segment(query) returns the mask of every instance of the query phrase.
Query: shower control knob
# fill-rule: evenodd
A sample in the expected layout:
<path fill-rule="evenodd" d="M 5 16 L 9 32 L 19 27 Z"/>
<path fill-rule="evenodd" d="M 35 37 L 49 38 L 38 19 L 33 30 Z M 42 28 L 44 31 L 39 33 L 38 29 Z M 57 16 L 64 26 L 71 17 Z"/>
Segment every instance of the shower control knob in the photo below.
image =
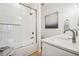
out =
<path fill-rule="evenodd" d="M 29 14 L 32 15 L 32 13 Z"/>
<path fill-rule="evenodd" d="M 31 37 L 32 40 L 34 37 Z"/>
<path fill-rule="evenodd" d="M 31 33 L 34 34 L 34 32 Z"/>

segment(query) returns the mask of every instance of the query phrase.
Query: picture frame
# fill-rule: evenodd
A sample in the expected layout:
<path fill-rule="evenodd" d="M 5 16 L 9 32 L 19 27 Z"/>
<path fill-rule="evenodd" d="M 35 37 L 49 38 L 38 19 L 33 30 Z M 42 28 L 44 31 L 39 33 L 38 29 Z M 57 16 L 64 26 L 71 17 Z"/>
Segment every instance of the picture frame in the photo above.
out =
<path fill-rule="evenodd" d="M 58 11 L 55 12 L 50 14 L 49 14 L 45 16 L 45 28 L 48 29 L 57 29 L 58 27 Z"/>

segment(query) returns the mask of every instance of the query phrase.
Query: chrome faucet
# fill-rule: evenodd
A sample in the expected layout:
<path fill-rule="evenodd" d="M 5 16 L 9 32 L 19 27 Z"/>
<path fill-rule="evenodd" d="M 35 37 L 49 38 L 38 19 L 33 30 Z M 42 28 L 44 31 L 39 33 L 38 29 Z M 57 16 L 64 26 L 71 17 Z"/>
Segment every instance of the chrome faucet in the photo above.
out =
<path fill-rule="evenodd" d="M 78 31 L 76 29 L 72 29 L 76 31 L 76 36 L 78 36 Z"/>
<path fill-rule="evenodd" d="M 73 33 L 72 42 L 75 43 L 76 43 L 76 38 L 74 30 L 70 29 L 66 30 L 65 29 L 64 33 L 67 31 L 71 31 Z"/>

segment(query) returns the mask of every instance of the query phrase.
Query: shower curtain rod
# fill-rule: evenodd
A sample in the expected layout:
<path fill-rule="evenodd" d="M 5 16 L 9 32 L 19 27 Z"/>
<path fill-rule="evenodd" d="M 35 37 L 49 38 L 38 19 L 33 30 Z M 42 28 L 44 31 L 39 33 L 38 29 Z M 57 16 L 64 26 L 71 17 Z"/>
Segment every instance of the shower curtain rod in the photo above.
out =
<path fill-rule="evenodd" d="M 23 4 L 24 3 L 18 3 L 24 6 L 34 10 L 37 11 L 36 9 L 30 7 Z"/>

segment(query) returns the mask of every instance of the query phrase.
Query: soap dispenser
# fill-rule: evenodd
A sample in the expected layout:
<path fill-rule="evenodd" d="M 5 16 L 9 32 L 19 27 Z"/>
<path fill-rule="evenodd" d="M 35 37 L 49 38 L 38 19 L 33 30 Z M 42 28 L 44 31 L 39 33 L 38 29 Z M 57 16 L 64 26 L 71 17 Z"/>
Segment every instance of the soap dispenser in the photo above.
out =
<path fill-rule="evenodd" d="M 64 22 L 64 31 L 67 30 L 71 29 L 70 28 L 69 24 L 69 20 L 67 18 Z"/>

